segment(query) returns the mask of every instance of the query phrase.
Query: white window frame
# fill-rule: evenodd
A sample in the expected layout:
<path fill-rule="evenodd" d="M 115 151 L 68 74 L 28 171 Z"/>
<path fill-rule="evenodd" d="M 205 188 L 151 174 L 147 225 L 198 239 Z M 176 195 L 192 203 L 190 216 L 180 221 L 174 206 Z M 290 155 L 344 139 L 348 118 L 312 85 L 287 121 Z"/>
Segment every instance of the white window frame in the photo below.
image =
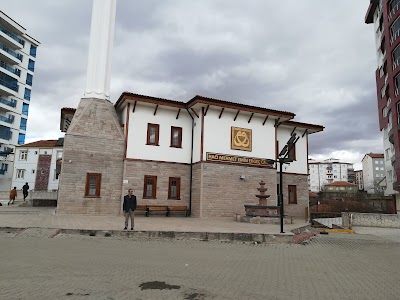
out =
<path fill-rule="evenodd" d="M 27 150 L 20 150 L 19 160 L 25 160 L 25 161 L 27 160 L 28 152 Z"/>
<path fill-rule="evenodd" d="M 24 179 L 25 169 L 17 169 L 16 172 L 16 179 Z"/>

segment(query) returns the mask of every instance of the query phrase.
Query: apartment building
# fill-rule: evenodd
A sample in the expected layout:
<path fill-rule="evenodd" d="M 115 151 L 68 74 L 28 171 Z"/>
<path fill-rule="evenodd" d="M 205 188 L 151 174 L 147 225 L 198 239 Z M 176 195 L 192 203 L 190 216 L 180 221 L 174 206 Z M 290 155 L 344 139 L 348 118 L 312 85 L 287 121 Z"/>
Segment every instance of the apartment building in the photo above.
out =
<path fill-rule="evenodd" d="M 36 40 L 28 35 L 25 28 L 0 10 L 0 191 L 10 190 L 11 185 L 15 146 L 24 144 L 27 127 L 30 101 L 36 60 L 36 55 L 37 47 L 41 44 Z"/>
<path fill-rule="evenodd" d="M 61 169 L 61 163 L 63 152 L 63 138 L 56 140 L 42 140 L 22 145 L 16 147 L 15 156 L 16 156 L 14 164 L 12 184 L 13 187 L 17 187 L 18 191 L 27 182 L 31 190 L 42 191 L 47 191 L 58 190 L 59 182 L 59 176 Z"/>
<path fill-rule="evenodd" d="M 362 160 L 363 184 L 364 190 L 370 193 L 376 193 L 379 188 L 379 183 L 384 179 L 385 175 L 385 167 L 384 154 L 369 153 L 364 156 Z"/>
<path fill-rule="evenodd" d="M 337 159 L 331 158 L 323 161 L 318 161 L 311 159 L 308 160 L 309 170 L 309 176 L 308 180 L 309 184 L 309 190 L 313 192 L 318 192 L 322 191 L 324 186 L 327 184 L 333 183 L 335 181 L 342 181 L 354 183 L 355 181 L 355 175 L 352 163 L 341 162 Z"/>
<path fill-rule="evenodd" d="M 355 180 L 356 178 L 355 182 L 357 186 L 358 184 L 358 189 L 361 190 L 365 189 L 364 188 L 363 183 L 363 172 L 362 170 L 359 170 L 355 171 Z"/>

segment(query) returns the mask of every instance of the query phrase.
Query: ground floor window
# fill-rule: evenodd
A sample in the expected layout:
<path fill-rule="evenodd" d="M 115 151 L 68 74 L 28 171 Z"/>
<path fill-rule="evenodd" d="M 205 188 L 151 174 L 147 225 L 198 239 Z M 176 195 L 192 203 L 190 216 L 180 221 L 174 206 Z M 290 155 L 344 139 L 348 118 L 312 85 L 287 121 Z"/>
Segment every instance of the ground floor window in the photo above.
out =
<path fill-rule="evenodd" d="M 295 185 L 289 185 L 288 188 L 288 197 L 289 195 L 288 203 L 291 204 L 297 204 L 297 190 Z"/>
<path fill-rule="evenodd" d="M 180 178 L 172 177 L 170 177 L 169 180 L 169 186 L 168 195 L 168 199 L 171 199 L 180 200 Z"/>
<path fill-rule="evenodd" d="M 86 184 L 85 192 L 85 196 L 90 197 L 100 197 L 101 181 L 101 174 L 99 173 L 87 173 Z"/>
<path fill-rule="evenodd" d="M 157 177 L 155 176 L 150 176 L 146 175 L 144 178 L 144 185 L 143 198 L 151 199 L 155 199 L 156 197 L 156 191 Z"/>
<path fill-rule="evenodd" d="M 24 169 L 17 169 L 16 176 L 17 179 L 24 179 L 24 175 L 25 171 Z"/>

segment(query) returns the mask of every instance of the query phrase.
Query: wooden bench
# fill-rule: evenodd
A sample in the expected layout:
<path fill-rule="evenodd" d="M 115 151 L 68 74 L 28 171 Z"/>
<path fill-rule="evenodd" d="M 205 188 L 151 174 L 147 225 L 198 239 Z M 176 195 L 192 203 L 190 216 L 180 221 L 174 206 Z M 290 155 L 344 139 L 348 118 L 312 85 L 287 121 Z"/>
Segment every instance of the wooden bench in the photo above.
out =
<path fill-rule="evenodd" d="M 167 207 L 168 209 L 166 216 L 170 216 L 171 211 L 172 212 L 176 212 L 185 213 L 185 217 L 189 216 L 189 211 L 187 206 L 185 205 L 171 205 Z"/>
<path fill-rule="evenodd" d="M 148 217 L 151 211 L 152 212 L 165 212 L 167 217 L 168 211 L 168 206 L 164 205 L 147 205 L 147 209 L 146 216 Z"/>
<path fill-rule="evenodd" d="M 146 216 L 147 214 L 147 206 L 145 205 L 138 205 L 137 204 L 136 209 L 135 211 L 140 212 L 145 212 Z"/>

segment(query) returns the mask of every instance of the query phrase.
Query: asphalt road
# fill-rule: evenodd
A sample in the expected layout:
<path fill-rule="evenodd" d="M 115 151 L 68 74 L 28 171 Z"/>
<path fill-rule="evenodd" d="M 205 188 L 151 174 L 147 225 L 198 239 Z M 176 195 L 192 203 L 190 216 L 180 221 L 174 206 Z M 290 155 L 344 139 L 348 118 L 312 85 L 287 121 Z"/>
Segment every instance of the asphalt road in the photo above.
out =
<path fill-rule="evenodd" d="M 49 239 L 47 231 L 33 229 L 21 234 L 0 232 L 0 299 L 198 299 L 361 299 L 400 299 L 400 243 L 370 235 L 331 234 L 314 238 L 305 245 L 274 245 L 189 241 L 134 240 L 125 238 L 58 235 Z"/>

